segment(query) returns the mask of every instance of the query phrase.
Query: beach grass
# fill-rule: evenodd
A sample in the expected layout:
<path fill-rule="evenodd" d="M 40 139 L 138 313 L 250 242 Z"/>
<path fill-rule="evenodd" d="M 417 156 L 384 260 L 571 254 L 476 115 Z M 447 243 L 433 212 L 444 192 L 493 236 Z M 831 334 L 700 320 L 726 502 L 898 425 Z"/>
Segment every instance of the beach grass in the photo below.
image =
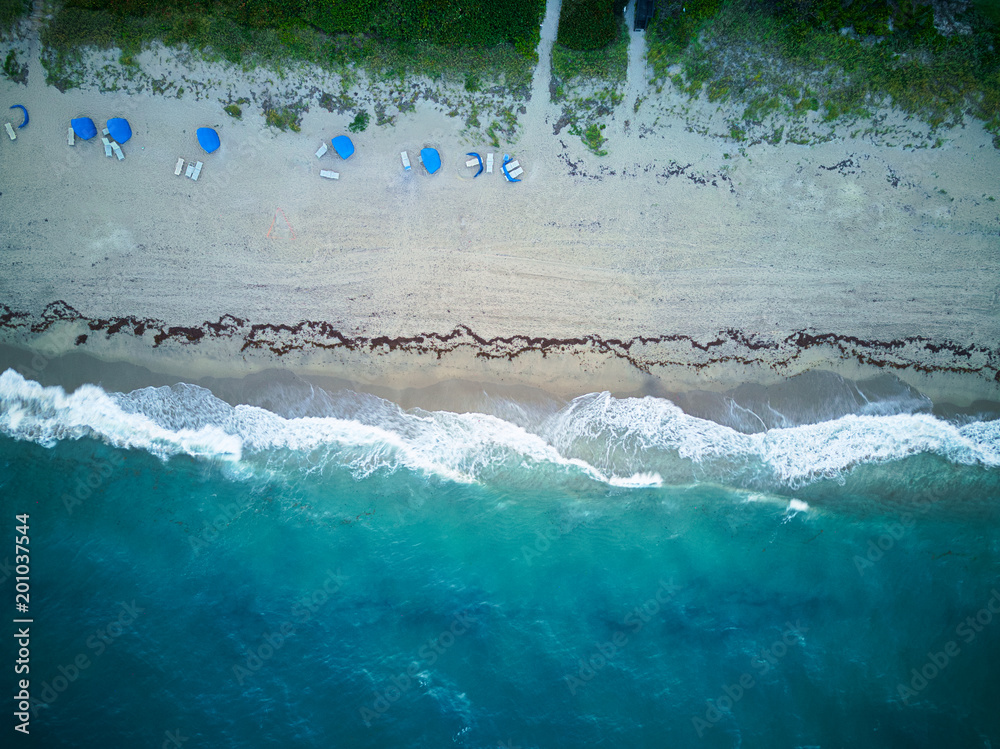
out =
<path fill-rule="evenodd" d="M 463 87 L 471 80 L 477 91 L 483 91 L 493 85 L 501 85 L 512 91 L 521 90 L 525 95 L 529 89 L 535 61 L 533 48 L 531 57 L 525 56 L 509 45 L 499 45 L 488 48 L 451 48 L 425 42 L 410 43 L 362 35 L 331 39 L 332 47 L 329 59 L 334 68 L 353 64 L 381 79 L 403 79 L 410 75 L 420 75 L 435 79 L 453 80 Z"/>
<path fill-rule="evenodd" d="M 369 125 L 370 117 L 367 111 L 359 111 L 356 115 L 353 121 L 349 124 L 348 129 L 351 133 L 359 133 L 365 131 Z"/>
<path fill-rule="evenodd" d="M 245 5 L 284 7 L 281 3 L 259 0 L 255 3 L 189 5 L 167 2 L 161 6 L 143 5 L 141 13 L 120 13 L 109 9 L 114 3 L 91 0 L 87 4 L 70 2 L 58 7 L 41 36 L 47 52 L 43 57 L 50 81 L 65 88 L 80 84 L 71 72 L 83 47 L 118 48 L 131 57 L 155 42 L 195 50 L 207 61 L 222 61 L 249 69 L 262 65 L 280 69 L 304 62 L 347 75 L 351 65 L 360 67 L 379 79 L 401 79 L 410 75 L 478 81 L 485 88 L 487 82 L 499 83 L 510 89 L 527 89 L 535 60 L 538 32 L 536 18 L 523 19 L 506 38 L 470 31 L 467 45 L 441 43 L 401 24 L 398 29 L 383 27 L 384 35 L 367 30 L 329 32 L 286 10 L 252 16 L 266 21 L 244 19 L 239 15 Z M 542 0 L 517 0 L 522 14 L 541 16 L 545 6 Z"/>
<path fill-rule="evenodd" d="M 581 51 L 596 51 L 606 48 L 616 40 L 620 33 L 615 12 L 621 13 L 616 0 L 562 0 L 558 27 L 557 42 L 566 49 Z"/>
<path fill-rule="evenodd" d="M 24 85 L 27 85 L 28 72 L 29 66 L 27 62 L 21 62 L 15 50 L 11 49 L 5 58 L 2 67 L 3 75 L 13 82 Z"/>
<path fill-rule="evenodd" d="M 608 152 L 603 147 L 606 142 L 602 132 L 606 126 L 599 120 L 610 115 L 623 99 L 622 90 L 627 78 L 629 35 L 624 19 L 616 15 L 612 17 L 618 33 L 605 48 L 590 50 L 575 50 L 558 43 L 553 45 L 551 95 L 553 102 L 562 103 L 563 117 L 568 124 L 570 132 L 579 137 L 584 145 L 597 156 L 605 156 Z"/>
<path fill-rule="evenodd" d="M 31 3 L 27 0 L 0 0 L 0 31 L 7 32 L 13 27 L 15 23 L 29 13 L 31 9 Z"/>
<path fill-rule="evenodd" d="M 1000 148 L 1000 28 L 986 16 L 971 10 L 960 20 L 968 25 L 969 33 L 941 34 L 935 29 L 931 7 L 921 6 L 892 25 L 890 16 L 844 16 L 852 25 L 838 27 L 842 17 L 824 23 L 768 11 L 755 0 L 687 0 L 683 6 L 677 1 L 662 7 L 649 32 L 649 63 L 660 86 L 668 79 L 692 98 L 705 93 L 709 100 L 744 104 L 746 122 L 758 122 L 771 111 L 796 117 L 817 110 L 827 122 L 870 116 L 876 108 L 889 103 L 926 121 L 931 127 L 959 124 L 967 113 L 983 121 L 995 137 L 994 144 Z"/>
<path fill-rule="evenodd" d="M 266 124 L 271 127 L 281 130 L 290 130 L 294 132 L 300 132 L 301 117 L 303 112 L 304 107 L 288 106 L 276 106 L 269 103 L 264 106 L 263 112 Z"/>
<path fill-rule="evenodd" d="M 602 156 L 607 155 L 607 151 L 602 148 L 606 141 L 602 132 L 606 126 L 602 124 L 592 123 L 579 133 L 582 141 L 595 155 Z"/>
<path fill-rule="evenodd" d="M 552 56 L 552 74 L 563 83 L 578 79 L 598 79 L 617 85 L 625 82 L 627 71 L 629 38 L 624 21 L 617 20 L 619 33 L 606 47 L 594 50 L 575 50 L 558 43 L 553 45 Z"/>

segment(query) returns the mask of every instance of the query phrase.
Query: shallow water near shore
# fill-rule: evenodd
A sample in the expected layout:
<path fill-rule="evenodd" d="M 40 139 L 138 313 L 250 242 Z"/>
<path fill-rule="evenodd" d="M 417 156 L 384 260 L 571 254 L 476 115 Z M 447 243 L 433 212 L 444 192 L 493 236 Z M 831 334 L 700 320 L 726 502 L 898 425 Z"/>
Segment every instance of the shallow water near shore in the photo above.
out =
<path fill-rule="evenodd" d="M 32 732 L 43 746 L 158 746 L 173 736 L 188 737 L 185 746 L 531 747 L 626 746 L 992 746 L 1000 740 L 995 671 L 1000 652 L 1000 424 L 987 413 L 942 414 L 917 392 L 892 385 L 813 379 L 804 399 L 751 389 L 723 416 L 717 399 L 689 397 L 684 411 L 671 400 L 591 394 L 565 404 L 492 400 L 481 412 L 422 411 L 364 394 L 290 389 L 235 406 L 192 384 L 115 393 L 87 385 L 71 393 L 31 382 L 10 371 L 0 376 L 0 496 L 6 516 L 30 512 L 32 559 Z"/>

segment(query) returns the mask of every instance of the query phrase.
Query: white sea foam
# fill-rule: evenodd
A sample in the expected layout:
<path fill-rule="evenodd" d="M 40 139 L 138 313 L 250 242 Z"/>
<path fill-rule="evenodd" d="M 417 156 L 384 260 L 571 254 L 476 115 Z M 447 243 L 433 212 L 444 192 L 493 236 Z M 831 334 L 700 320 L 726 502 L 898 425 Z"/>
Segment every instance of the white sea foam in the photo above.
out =
<path fill-rule="evenodd" d="M 124 412 L 113 399 L 98 386 L 84 385 L 71 394 L 58 387 L 43 387 L 34 381 L 27 381 L 12 369 L 0 374 L 0 432 L 12 437 L 50 446 L 61 440 L 94 437 L 116 447 L 144 449 L 161 457 L 183 453 L 195 456 L 240 459 L 240 440 L 216 426 L 174 429 L 164 428 L 145 415 Z"/>
<path fill-rule="evenodd" d="M 718 479 L 741 473 L 793 486 L 825 477 L 837 478 L 857 464 L 892 461 L 923 452 L 940 455 L 957 464 L 1000 466 L 1000 422 L 976 422 L 959 427 L 927 415 L 849 416 L 813 425 L 774 429 L 750 435 L 684 413 L 669 401 L 655 398 L 617 399 L 604 392 L 580 397 L 554 415 L 520 426 L 488 414 L 410 411 L 374 397 L 352 402 L 352 418 L 324 417 L 285 418 L 260 407 L 227 404 L 203 388 L 187 385 L 109 394 L 89 384 L 68 395 L 59 387 L 43 387 L 10 370 L 0 375 L 0 433 L 50 446 L 60 439 L 96 438 L 120 448 L 144 449 L 163 458 L 178 454 L 231 459 L 290 460 L 308 471 L 331 465 L 348 466 L 357 477 L 404 467 L 455 481 L 474 481 L 541 467 L 623 488 L 656 487 L 688 477 Z"/>
<path fill-rule="evenodd" d="M 676 456 L 702 466 L 722 461 L 730 471 L 742 467 L 765 469 L 782 484 L 798 485 L 824 477 L 835 478 L 857 464 L 895 461 L 920 453 L 936 453 L 957 464 L 1000 466 L 1000 421 L 979 422 L 958 426 L 925 414 L 904 414 L 884 416 L 847 416 L 816 424 L 774 429 L 754 434 L 743 434 L 728 427 L 687 415 L 670 401 L 651 397 L 618 399 L 605 392 L 579 397 L 547 422 L 544 433 L 562 454 L 584 453 L 592 463 L 601 466 L 605 459 L 636 470 L 655 468 L 658 456 Z"/>
<path fill-rule="evenodd" d="M 610 478 L 609 483 L 614 486 L 626 488 L 640 488 L 661 487 L 663 484 L 663 478 L 657 473 L 636 473 L 631 476 L 622 478 L 614 477 Z"/>

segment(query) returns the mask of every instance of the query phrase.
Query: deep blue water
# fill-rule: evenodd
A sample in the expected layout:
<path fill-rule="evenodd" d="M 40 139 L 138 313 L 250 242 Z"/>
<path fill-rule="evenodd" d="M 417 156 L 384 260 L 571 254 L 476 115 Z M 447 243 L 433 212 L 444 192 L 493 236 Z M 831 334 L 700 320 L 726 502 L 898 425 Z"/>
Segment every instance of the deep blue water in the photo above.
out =
<path fill-rule="evenodd" d="M 51 747 L 626 747 L 1000 747 L 1000 423 L 986 419 L 944 420 L 919 407 L 867 407 L 835 418 L 749 432 L 683 413 L 669 401 L 591 395 L 547 411 L 505 402 L 488 414 L 406 411 L 369 395 L 312 393 L 309 408 L 233 406 L 192 385 L 111 395 L 91 385 L 68 394 L 6 373 L 0 376 L 0 499 L 4 517 L 1 561 L 13 552 L 16 513 L 30 513 L 32 746 Z M 7 689 L 14 689 L 16 645 L 8 634 L 3 652 Z M 3 600 L 13 601 L 15 578 L 4 569 Z"/>

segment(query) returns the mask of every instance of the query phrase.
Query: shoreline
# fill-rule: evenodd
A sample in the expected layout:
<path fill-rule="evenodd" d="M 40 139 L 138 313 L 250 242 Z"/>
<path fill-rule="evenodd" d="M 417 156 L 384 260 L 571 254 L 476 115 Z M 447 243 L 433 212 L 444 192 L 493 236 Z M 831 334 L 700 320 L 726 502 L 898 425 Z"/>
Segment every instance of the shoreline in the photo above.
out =
<path fill-rule="evenodd" d="M 980 347 L 965 348 L 924 339 L 885 342 L 852 340 L 803 332 L 779 340 L 727 331 L 703 341 L 687 336 L 667 336 L 660 340 L 605 341 L 591 335 L 563 341 L 522 336 L 507 340 L 485 340 L 465 328 L 445 335 L 421 334 L 404 339 L 348 338 L 322 324 L 294 326 L 256 326 L 232 319 L 211 327 L 182 328 L 150 325 L 154 321 L 78 319 L 11 324 L 9 309 L 0 319 L 0 371 L 10 368 L 45 385 L 57 384 L 69 390 L 85 383 L 99 383 L 117 391 L 185 382 L 193 384 L 287 376 L 321 386 L 374 394 L 408 408 L 475 410 L 480 397 L 567 402 L 580 395 L 605 391 L 616 397 L 658 397 L 678 401 L 693 393 L 724 393 L 747 387 L 768 389 L 807 375 L 826 373 L 855 382 L 888 375 L 950 412 L 963 410 L 1000 411 L 1000 352 Z"/>
<path fill-rule="evenodd" d="M 0 344 L 0 376 L 9 370 L 46 387 L 60 387 L 68 395 L 85 385 L 97 385 L 106 393 L 130 394 L 148 388 L 182 388 L 173 395 L 181 405 L 190 397 L 186 386 L 206 389 L 214 397 L 234 408 L 243 405 L 260 408 L 284 418 L 333 417 L 351 422 L 373 407 L 365 401 L 371 395 L 386 402 L 383 406 L 418 416 L 438 412 L 492 416 L 510 424 L 522 426 L 539 423 L 573 407 L 572 402 L 605 392 L 624 406 L 625 399 L 642 400 L 655 409 L 670 403 L 686 415 L 745 434 L 813 425 L 830 425 L 845 416 L 879 417 L 928 415 L 958 427 L 975 422 L 984 423 L 1000 420 L 1000 397 L 983 398 L 981 392 L 967 392 L 967 399 L 944 396 L 933 397 L 908 381 L 869 367 L 850 372 L 814 369 L 766 382 L 745 382 L 723 389 L 720 382 L 691 381 L 689 389 L 667 390 L 664 382 L 634 391 L 584 390 L 562 394 L 534 385 L 503 378 L 481 381 L 460 377 L 470 370 L 456 371 L 457 377 L 445 378 L 449 371 L 431 370 L 442 379 L 415 384 L 411 372 L 397 371 L 398 379 L 374 383 L 345 379 L 351 373 L 330 374 L 271 367 L 248 372 L 221 371 L 215 376 L 160 372 L 133 363 L 101 360 L 79 352 L 48 357 Z M 922 383 L 955 392 L 954 386 L 962 380 L 929 377 Z M 10 394 L 18 403 L 17 385 Z M 641 428 L 639 422 L 624 428 Z"/>

